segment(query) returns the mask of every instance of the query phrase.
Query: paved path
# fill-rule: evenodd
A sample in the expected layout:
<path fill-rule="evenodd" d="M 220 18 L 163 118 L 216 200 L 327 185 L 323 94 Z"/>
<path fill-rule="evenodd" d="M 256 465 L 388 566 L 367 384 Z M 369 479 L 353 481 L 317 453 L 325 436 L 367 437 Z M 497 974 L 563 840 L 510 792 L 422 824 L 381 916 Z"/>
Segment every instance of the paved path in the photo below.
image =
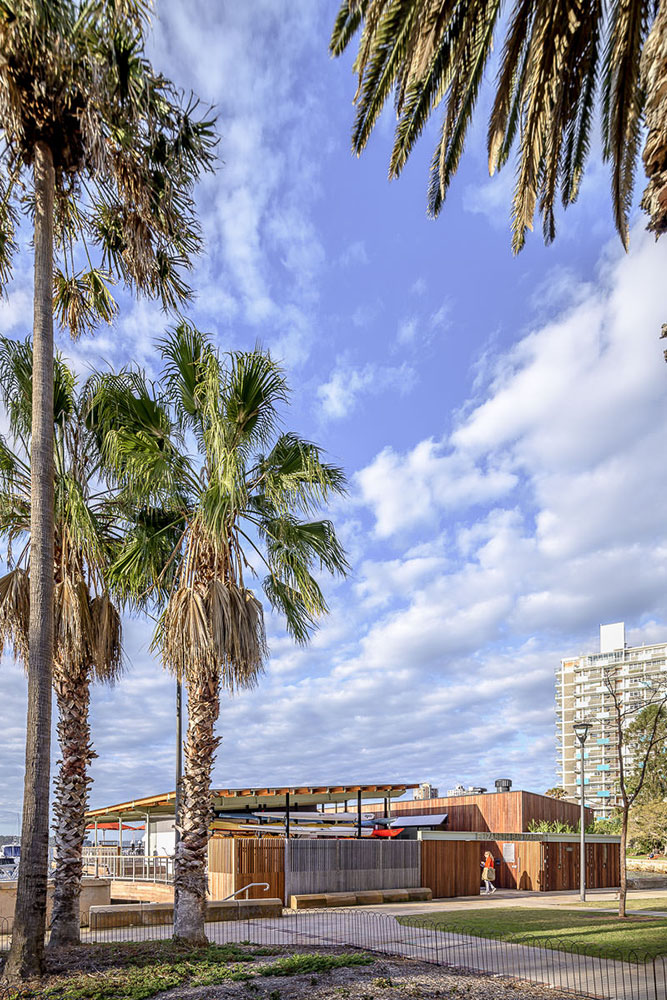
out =
<path fill-rule="evenodd" d="M 314 946 L 349 945 L 383 953 L 545 984 L 583 995 L 619 1000 L 663 1000 L 667 995 L 667 979 L 663 961 L 645 966 L 607 960 L 432 929 L 406 926 L 389 917 L 358 909 L 354 911 L 321 911 L 285 916 L 279 920 L 259 920 L 207 925 L 207 934 L 217 942 L 248 940 L 267 945 L 303 945 Z"/>
<path fill-rule="evenodd" d="M 551 893 L 505 889 L 498 889 L 494 894 L 464 897 L 436 899 L 429 902 L 392 904 L 364 908 L 395 915 L 413 913 L 433 913 L 476 909 L 482 906 L 503 906 L 537 908 L 568 908 L 585 909 L 579 906 L 579 890 L 565 892 Z M 618 900 L 618 890 L 587 890 L 587 901 L 609 902 L 611 911 Z M 633 890 L 628 893 L 628 901 L 640 901 L 644 899 L 662 899 L 667 906 L 667 890 Z"/>

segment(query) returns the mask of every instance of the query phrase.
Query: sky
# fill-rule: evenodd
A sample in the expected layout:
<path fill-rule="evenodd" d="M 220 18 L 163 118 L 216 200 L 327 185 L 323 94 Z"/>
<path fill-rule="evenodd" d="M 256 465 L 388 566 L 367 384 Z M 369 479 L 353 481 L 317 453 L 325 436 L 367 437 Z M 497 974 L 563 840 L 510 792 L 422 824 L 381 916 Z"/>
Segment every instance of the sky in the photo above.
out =
<path fill-rule="evenodd" d="M 511 777 L 515 787 L 541 792 L 557 783 L 553 673 L 563 656 L 598 650 L 598 624 L 624 619 L 629 643 L 667 641 L 667 528 L 665 524 L 667 376 L 659 334 L 663 320 L 667 240 L 656 244 L 635 211 L 629 253 L 624 252 L 611 224 L 608 171 L 595 148 L 578 202 L 560 217 L 556 243 L 544 248 L 538 224 L 519 257 L 511 256 L 509 225 L 513 166 L 489 180 L 484 149 L 486 92 L 460 169 L 438 221 L 426 216 L 427 175 L 438 115 L 398 181 L 386 181 L 393 115 L 387 109 L 361 159 L 349 152 L 355 84 L 350 57 L 331 60 L 326 45 L 338 4 L 308 0 L 252 0 L 248 3 L 159 0 L 149 46 L 151 58 L 175 83 L 216 107 L 220 137 L 218 168 L 196 190 L 207 248 L 191 276 L 198 295 L 187 315 L 224 350 L 266 346 L 284 365 L 293 393 L 283 424 L 320 444 L 348 475 L 349 493 L 329 510 L 353 566 L 347 581 L 324 581 L 331 612 L 307 648 L 295 648 L 276 617 L 267 617 L 271 657 L 258 689 L 222 699 L 213 785 L 224 787 L 320 783 L 433 782 L 443 793 L 459 783 L 492 787 L 496 777 Z M 128 615 L 124 622 L 126 670 L 120 683 L 93 690 L 91 720 L 95 748 L 90 803 L 96 807 L 173 789 L 175 684 L 149 650 L 152 622 Z M 73 345 L 63 334 L 58 344 L 82 376 L 94 366 L 138 363 L 157 376 L 155 344 L 169 322 L 156 303 L 125 298 L 115 325 Z M 21 669 L 5 655 L 0 672 L 0 833 L 16 832 L 22 793 L 27 685 Z M 27 237 L 8 296 L 0 302 L 0 334 L 23 339 L 30 332 L 32 259 Z"/>

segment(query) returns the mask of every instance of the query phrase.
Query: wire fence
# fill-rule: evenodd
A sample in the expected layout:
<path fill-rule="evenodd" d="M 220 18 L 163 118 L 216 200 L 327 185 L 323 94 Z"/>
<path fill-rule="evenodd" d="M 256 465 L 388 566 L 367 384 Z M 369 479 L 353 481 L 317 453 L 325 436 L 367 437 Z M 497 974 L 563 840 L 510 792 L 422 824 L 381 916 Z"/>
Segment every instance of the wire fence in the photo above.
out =
<path fill-rule="evenodd" d="M 529 944 L 519 936 L 496 938 L 481 937 L 473 928 L 447 926 L 446 918 L 437 923 L 411 918 L 409 924 L 391 915 L 366 910 L 342 908 L 304 911 L 284 910 L 281 918 L 246 918 L 206 923 L 206 934 L 214 944 L 248 943 L 288 951 L 293 948 L 310 947 L 314 949 L 350 947 L 384 955 L 408 958 L 454 970 L 462 970 L 505 977 L 543 985 L 580 996 L 609 1000 L 664 1000 L 667 995 L 667 961 L 665 957 L 624 950 L 600 955 L 595 946 L 577 946 L 558 938 L 544 938 Z M 172 935 L 171 912 L 142 908 L 120 912 L 117 919 L 129 921 L 123 926 L 82 928 L 82 942 L 97 945 L 168 940 Z M 0 920 L 0 949 L 8 948 L 10 939 L 8 922 Z M 4 999 L 0 981 L 0 1000 Z"/>

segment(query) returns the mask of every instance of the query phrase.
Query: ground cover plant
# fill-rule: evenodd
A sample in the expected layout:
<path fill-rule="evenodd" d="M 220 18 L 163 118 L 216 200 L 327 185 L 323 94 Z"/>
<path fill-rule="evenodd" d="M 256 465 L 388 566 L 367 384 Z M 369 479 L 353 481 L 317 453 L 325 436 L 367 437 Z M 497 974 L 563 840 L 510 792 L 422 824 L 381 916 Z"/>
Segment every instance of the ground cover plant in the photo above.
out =
<path fill-rule="evenodd" d="M 399 918 L 400 923 L 470 934 L 490 938 L 506 939 L 530 945 L 539 945 L 557 950 L 576 951 L 602 957 L 632 961 L 643 961 L 661 955 L 667 955 L 667 917 L 649 917 L 638 914 L 620 922 L 617 916 L 591 914 L 581 910 L 534 908 L 500 908 L 493 907 L 457 913 L 413 915 Z"/>
<path fill-rule="evenodd" d="M 375 960 L 368 954 L 357 952 L 344 952 L 336 954 L 306 953 L 284 954 L 284 949 L 242 944 L 210 945 L 204 948 L 192 948 L 169 941 L 94 946 L 83 949 L 64 949 L 49 956 L 45 979 L 10 989 L 6 1000 L 135 1000 L 147 1000 L 176 987 L 191 988 L 237 982 L 249 982 L 257 977 L 311 975 L 322 974 L 333 969 L 369 965 Z"/>

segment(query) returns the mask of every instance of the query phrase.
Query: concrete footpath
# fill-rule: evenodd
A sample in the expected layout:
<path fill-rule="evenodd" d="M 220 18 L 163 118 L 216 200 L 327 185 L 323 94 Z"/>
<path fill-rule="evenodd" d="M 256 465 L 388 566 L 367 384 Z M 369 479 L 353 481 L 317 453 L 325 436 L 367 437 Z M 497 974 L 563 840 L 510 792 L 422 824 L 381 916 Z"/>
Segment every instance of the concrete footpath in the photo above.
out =
<path fill-rule="evenodd" d="M 402 915 L 418 913 L 430 914 L 444 912 L 452 912 L 498 906 L 517 908 L 574 908 L 582 911 L 585 907 L 579 905 L 579 890 L 555 893 L 503 889 L 497 889 L 495 893 L 464 897 L 436 899 L 429 902 L 393 904 L 386 904 L 380 907 L 370 907 L 364 908 L 392 915 Z M 588 902 L 606 902 L 610 912 L 616 912 L 618 901 L 618 890 L 587 890 L 586 897 Z M 667 890 L 657 890 L 633 890 L 628 893 L 627 900 L 635 902 L 644 899 L 663 899 L 666 909 L 663 915 L 667 916 Z M 603 911 L 595 907 L 598 912 Z"/>
<path fill-rule="evenodd" d="M 662 959 L 643 965 L 608 960 L 572 953 L 420 927 L 405 926 L 389 915 L 359 908 L 354 910 L 313 911 L 284 916 L 281 920 L 244 921 L 238 925 L 207 925 L 207 933 L 215 942 L 250 940 L 259 944 L 291 946 L 351 946 L 477 972 L 515 978 L 567 990 L 579 995 L 614 1000 L 663 1000 L 667 995 L 667 980 L 665 963 Z"/>

